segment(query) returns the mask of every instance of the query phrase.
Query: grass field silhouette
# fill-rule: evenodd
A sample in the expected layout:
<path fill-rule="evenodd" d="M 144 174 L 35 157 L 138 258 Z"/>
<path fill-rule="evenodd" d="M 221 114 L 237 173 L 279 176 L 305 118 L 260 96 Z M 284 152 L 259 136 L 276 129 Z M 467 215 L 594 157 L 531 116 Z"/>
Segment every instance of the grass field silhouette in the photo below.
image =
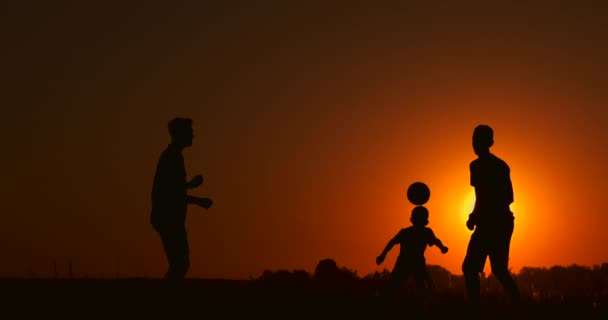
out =
<path fill-rule="evenodd" d="M 61 319 L 165 319 L 196 318 L 233 319 L 243 318 L 290 319 L 334 318 L 339 319 L 386 319 L 399 317 L 414 319 L 447 319 L 469 317 L 465 304 L 462 276 L 452 275 L 440 266 L 428 266 L 437 288 L 437 294 L 433 300 L 422 301 L 415 291 L 412 282 L 405 285 L 389 303 L 380 303 L 378 293 L 387 279 L 388 270 L 361 277 L 344 266 L 330 270 L 316 270 L 312 275 L 303 270 L 265 271 L 261 276 L 247 280 L 213 279 L 187 279 L 181 288 L 166 288 L 162 279 L 142 278 L 101 279 L 88 278 L 59 279 L 30 279 L 8 278 L 0 280 L 6 306 L 2 311 L 4 315 L 24 319 L 56 318 Z M 608 314 L 608 264 L 591 267 L 577 266 L 542 268 L 525 268 L 515 276 L 521 288 L 527 319 L 549 318 L 605 319 Z M 481 317 L 496 319 L 517 319 L 497 280 L 491 275 L 482 279 Z"/>

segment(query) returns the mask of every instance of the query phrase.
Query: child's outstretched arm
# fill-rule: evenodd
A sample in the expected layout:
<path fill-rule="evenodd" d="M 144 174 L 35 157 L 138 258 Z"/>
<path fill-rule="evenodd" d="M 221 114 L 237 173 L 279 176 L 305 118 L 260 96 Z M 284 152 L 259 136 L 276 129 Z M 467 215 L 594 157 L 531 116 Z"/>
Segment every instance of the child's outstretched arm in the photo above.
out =
<path fill-rule="evenodd" d="M 447 253 L 448 251 L 448 247 L 444 246 L 440 239 L 434 238 L 437 239 L 437 242 L 435 243 L 439 249 L 440 251 L 441 249 L 441 253 Z"/>
<path fill-rule="evenodd" d="M 431 246 L 435 245 L 440 249 L 443 254 L 447 253 L 448 249 L 441 241 L 441 240 L 437 238 L 434 234 L 432 230 L 428 229 L 430 230 L 430 236 L 431 238 L 429 244 Z"/>
<path fill-rule="evenodd" d="M 398 243 L 399 234 L 398 234 L 390 240 L 387 244 L 382 252 L 376 259 L 376 261 L 377 265 L 381 265 L 384 260 L 387 254 L 392 248 L 392 247 Z"/>
<path fill-rule="evenodd" d="M 434 243 L 441 251 L 444 254 L 448 252 L 448 248 L 442 243 L 440 239 L 436 238 L 435 239 L 435 243 Z"/>

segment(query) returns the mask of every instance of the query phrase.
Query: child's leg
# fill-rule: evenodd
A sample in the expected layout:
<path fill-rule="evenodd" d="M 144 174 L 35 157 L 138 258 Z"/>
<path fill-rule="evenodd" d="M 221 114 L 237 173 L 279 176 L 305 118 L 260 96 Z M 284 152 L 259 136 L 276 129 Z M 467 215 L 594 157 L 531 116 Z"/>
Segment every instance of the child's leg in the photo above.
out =
<path fill-rule="evenodd" d="M 416 290 L 416 294 L 412 295 L 411 303 L 412 317 L 416 318 L 428 312 L 429 306 L 428 291 L 426 285 L 426 280 L 420 275 L 415 275 L 413 277 Z"/>
<path fill-rule="evenodd" d="M 378 304 L 379 310 L 385 317 L 389 318 L 393 318 L 396 314 L 394 308 L 394 294 L 397 288 L 404 284 L 404 278 L 407 278 L 405 271 L 400 268 L 395 267 L 388 280 L 380 292 L 379 297 Z"/>
<path fill-rule="evenodd" d="M 432 297 L 434 297 L 436 294 L 436 290 L 434 284 L 434 283 L 428 272 L 428 270 L 425 270 L 424 275 L 424 277 L 427 287 L 428 294 Z"/>
<path fill-rule="evenodd" d="M 386 299 L 391 296 L 392 296 L 395 291 L 399 285 L 400 286 L 403 282 L 403 279 L 405 275 L 404 272 L 397 268 L 395 268 L 391 274 L 387 282 L 380 292 L 380 296 L 384 299 Z"/>
<path fill-rule="evenodd" d="M 399 285 L 403 285 L 404 281 L 407 277 L 407 269 L 402 260 L 398 259 L 391 273 L 387 282 L 380 292 L 380 296 L 384 299 L 392 295 Z"/>

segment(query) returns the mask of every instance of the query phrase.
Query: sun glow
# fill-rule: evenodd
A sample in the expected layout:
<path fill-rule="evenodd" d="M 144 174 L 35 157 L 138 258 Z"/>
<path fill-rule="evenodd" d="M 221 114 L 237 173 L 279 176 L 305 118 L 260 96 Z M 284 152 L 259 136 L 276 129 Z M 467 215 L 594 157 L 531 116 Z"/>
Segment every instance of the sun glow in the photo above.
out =
<path fill-rule="evenodd" d="M 475 194 L 474 189 L 471 188 L 466 194 L 466 195 L 462 204 L 462 211 L 464 215 L 464 219 L 468 219 L 468 215 L 472 212 L 475 204 Z"/>

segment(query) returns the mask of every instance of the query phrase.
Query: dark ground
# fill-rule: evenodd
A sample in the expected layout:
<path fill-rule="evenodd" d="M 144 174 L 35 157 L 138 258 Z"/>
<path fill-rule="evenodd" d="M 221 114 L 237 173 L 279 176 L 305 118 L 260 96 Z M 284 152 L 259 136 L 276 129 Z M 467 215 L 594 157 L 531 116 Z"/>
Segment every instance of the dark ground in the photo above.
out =
<path fill-rule="evenodd" d="M 0 281 L 1 298 L 0 317 L 4 319 L 238 319 L 394 319 L 398 318 L 417 319 L 469 319 L 462 293 L 439 292 L 433 302 L 427 304 L 415 299 L 417 295 L 403 291 L 393 304 L 382 304 L 375 294 L 369 290 L 323 291 L 318 288 L 261 284 L 257 281 L 188 279 L 181 291 L 168 291 L 159 280 L 143 279 L 59 279 L 55 280 L 5 279 Z M 605 305 L 584 301 L 548 301 L 542 302 L 526 299 L 525 319 L 608 319 Z M 485 295 L 480 317 L 486 319 L 517 319 L 510 305 L 503 295 Z"/>

